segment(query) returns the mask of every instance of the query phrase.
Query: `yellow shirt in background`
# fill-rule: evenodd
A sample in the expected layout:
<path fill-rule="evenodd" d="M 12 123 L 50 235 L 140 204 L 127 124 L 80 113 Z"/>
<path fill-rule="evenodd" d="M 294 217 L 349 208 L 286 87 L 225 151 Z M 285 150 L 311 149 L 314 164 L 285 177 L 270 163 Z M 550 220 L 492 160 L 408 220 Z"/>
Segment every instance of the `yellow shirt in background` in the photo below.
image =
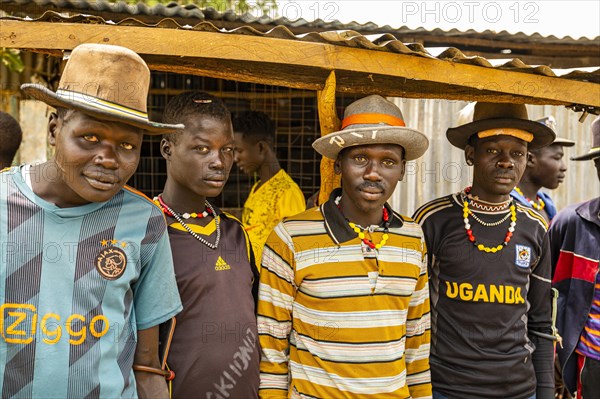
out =
<path fill-rule="evenodd" d="M 254 184 L 247 200 L 244 205 L 242 216 L 242 222 L 250 238 L 256 259 L 257 268 L 260 272 L 260 267 L 263 248 L 269 235 L 275 226 L 284 218 L 303 212 L 305 209 L 305 199 L 303 194 L 299 187 L 285 171 L 282 169 L 257 189 L 260 181 Z"/>

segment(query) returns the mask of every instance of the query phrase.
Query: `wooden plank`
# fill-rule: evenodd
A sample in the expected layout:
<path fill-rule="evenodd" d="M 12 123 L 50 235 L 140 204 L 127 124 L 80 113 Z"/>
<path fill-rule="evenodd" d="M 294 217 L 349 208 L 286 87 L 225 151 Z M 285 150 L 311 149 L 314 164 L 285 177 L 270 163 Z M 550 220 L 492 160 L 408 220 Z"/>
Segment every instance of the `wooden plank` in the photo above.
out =
<path fill-rule="evenodd" d="M 335 72 L 332 70 L 326 81 L 323 90 L 317 91 L 317 101 L 320 127 L 322 136 L 340 129 L 341 121 L 338 119 L 336 109 L 336 79 Z M 322 156 L 320 167 L 321 177 L 321 181 L 318 204 L 324 203 L 328 200 L 331 193 L 334 189 L 340 186 L 340 177 L 334 173 L 334 161 Z"/>
<path fill-rule="evenodd" d="M 315 68 L 293 68 L 289 66 L 272 63 L 245 62 L 245 63 L 235 60 L 193 58 L 189 57 L 170 60 L 172 63 L 167 64 L 164 56 L 150 55 L 143 55 L 150 68 L 157 71 L 197 75 L 228 80 L 288 87 L 297 89 L 314 90 L 322 89 L 325 80 L 329 71 Z"/>
<path fill-rule="evenodd" d="M 600 85 L 591 83 L 461 64 L 416 56 L 331 45 L 327 44 L 254 36 L 143 27 L 76 24 L 3 20 L 0 35 L 0 46 L 9 48 L 58 50 L 70 49 L 83 42 L 111 43 L 126 46 L 141 54 L 162 58 L 162 62 L 156 68 L 166 68 L 170 65 L 177 65 L 175 72 L 186 73 L 195 68 L 198 74 L 203 72 L 202 65 L 190 65 L 188 70 L 175 62 L 190 57 L 200 59 L 211 59 L 218 63 L 230 61 L 230 69 L 222 70 L 220 77 L 217 70 L 209 68 L 212 77 L 234 78 L 241 76 L 243 81 L 264 82 L 270 77 L 263 73 L 256 75 L 254 69 L 245 67 L 250 63 L 291 68 L 304 79 L 281 78 L 277 72 L 270 75 L 273 84 L 296 88 L 315 89 L 315 83 L 308 78 L 320 69 L 327 73 L 332 70 L 350 73 L 387 76 L 402 81 L 412 80 L 430 82 L 439 85 L 441 96 L 447 93 L 451 96 L 457 94 L 450 86 L 458 86 L 478 92 L 482 90 L 497 93 L 498 97 L 508 96 L 504 101 L 512 101 L 513 97 L 535 98 L 546 104 L 580 104 L 593 107 L 600 107 Z M 392 95 L 399 87 L 387 88 L 376 86 L 381 94 Z M 345 90 L 344 86 L 338 83 L 338 89 Z M 526 93 L 528 87 L 533 94 Z"/>

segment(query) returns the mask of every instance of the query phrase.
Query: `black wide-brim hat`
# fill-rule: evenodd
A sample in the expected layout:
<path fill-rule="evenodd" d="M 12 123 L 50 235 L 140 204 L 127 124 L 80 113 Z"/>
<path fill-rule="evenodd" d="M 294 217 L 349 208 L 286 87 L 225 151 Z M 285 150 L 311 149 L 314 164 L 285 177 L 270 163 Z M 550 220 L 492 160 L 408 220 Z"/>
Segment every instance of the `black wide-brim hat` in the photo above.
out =
<path fill-rule="evenodd" d="M 600 157 L 600 116 L 593 121 L 591 125 L 592 143 L 592 148 L 585 154 L 576 157 L 572 157 L 571 160 L 577 161 L 581 161 L 594 159 Z"/>
<path fill-rule="evenodd" d="M 553 142 L 555 138 L 555 132 L 544 124 L 535 121 L 529 120 L 525 104 L 493 103 L 486 103 L 478 102 L 475 106 L 473 117 L 473 122 L 469 123 L 453 128 L 447 130 L 446 135 L 451 144 L 459 148 L 464 150 L 468 143 L 471 136 L 480 132 L 492 129 L 498 129 L 507 128 L 523 130 L 533 134 L 533 139 L 528 144 L 528 149 L 535 149 L 547 146 Z"/>
<path fill-rule="evenodd" d="M 56 92 L 38 84 L 22 84 L 21 89 L 24 93 L 53 107 L 77 110 L 100 120 L 115 121 L 140 128 L 150 135 L 158 135 L 176 132 L 184 128 L 183 124 L 166 124 L 150 121 L 147 112 L 147 101 L 150 79 L 150 72 L 144 60 L 132 50 L 121 46 L 87 43 L 75 47 L 72 51 L 63 72 Z"/>

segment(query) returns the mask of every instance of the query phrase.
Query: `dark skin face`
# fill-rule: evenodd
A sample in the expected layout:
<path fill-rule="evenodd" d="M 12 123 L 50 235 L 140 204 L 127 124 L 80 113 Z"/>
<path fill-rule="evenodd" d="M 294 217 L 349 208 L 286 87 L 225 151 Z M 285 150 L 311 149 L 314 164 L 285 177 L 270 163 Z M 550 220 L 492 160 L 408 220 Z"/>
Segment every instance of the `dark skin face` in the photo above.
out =
<path fill-rule="evenodd" d="M 207 197 L 215 197 L 220 194 L 227 180 L 233 163 L 234 143 L 231 122 L 228 118 L 224 121 L 210 116 L 200 115 L 191 115 L 186 117 L 181 121 L 185 126 L 184 132 L 179 135 L 175 141 L 165 139 L 161 140 L 161 153 L 167 162 L 167 180 L 163 193 L 163 198 L 168 205 L 178 213 L 189 212 L 196 212 L 203 208 L 203 203 Z"/>
<path fill-rule="evenodd" d="M 401 146 L 393 144 L 375 144 L 350 147 L 342 151 L 335 162 L 334 169 L 337 174 L 341 174 L 342 189 L 343 193 L 340 205 L 344 216 L 349 220 L 362 226 L 382 223 L 382 207 L 392 194 L 398 182 L 403 178 L 405 171 L 404 151 Z"/>
<path fill-rule="evenodd" d="M 49 131 L 49 143 L 56 148 L 54 157 L 50 161 L 33 167 L 34 176 L 42 176 L 41 179 L 33 177 L 32 182 L 34 192 L 44 199 L 64 208 L 78 206 L 94 202 L 104 202 L 110 200 L 126 183 L 135 171 L 139 162 L 143 133 L 141 129 L 123 123 L 102 121 L 77 111 L 68 111 L 63 119 L 55 114 L 51 115 L 48 127 Z"/>
<path fill-rule="evenodd" d="M 558 144 L 554 144 L 530 153 L 528 157 L 527 167 L 521 183 L 528 183 L 539 188 L 556 189 L 564 180 L 567 168 L 563 158 L 564 156 L 563 146 Z"/>
<path fill-rule="evenodd" d="M 472 161 L 474 166 L 473 184 L 471 193 L 485 201 L 492 202 L 501 202 L 508 199 L 510 193 L 520 180 L 524 172 L 527 161 L 527 143 L 517 138 L 506 135 L 500 135 L 476 140 L 474 145 L 466 145 L 465 154 L 466 159 Z"/>
<path fill-rule="evenodd" d="M 598 178 L 600 181 L 600 158 L 596 158 L 593 160 L 597 173 Z"/>
<path fill-rule="evenodd" d="M 267 144 L 261 141 L 254 142 L 246 138 L 240 133 L 234 133 L 235 149 L 234 160 L 241 171 L 250 176 L 252 176 L 257 173 L 265 161 L 265 145 Z"/>

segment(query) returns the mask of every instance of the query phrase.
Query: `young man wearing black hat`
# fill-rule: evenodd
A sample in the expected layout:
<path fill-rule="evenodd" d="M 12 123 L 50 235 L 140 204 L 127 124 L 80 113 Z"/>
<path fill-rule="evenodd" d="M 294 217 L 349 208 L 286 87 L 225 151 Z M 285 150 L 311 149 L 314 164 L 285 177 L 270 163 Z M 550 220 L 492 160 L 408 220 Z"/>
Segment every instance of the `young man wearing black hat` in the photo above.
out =
<path fill-rule="evenodd" d="M 420 157 L 428 148 L 428 139 L 421 133 L 405 126 L 399 107 L 379 96 L 368 96 L 349 105 L 345 111 L 342 129 L 316 140 L 313 147 L 324 156 L 335 160 L 335 172 L 341 174 L 342 188 L 334 190 L 329 200 L 319 207 L 289 218 L 278 224 L 268 239 L 263 253 L 258 308 L 259 335 L 262 350 L 260 398 L 360 398 L 369 397 L 392 398 L 422 398 L 431 396 L 429 368 L 429 301 L 426 267 L 426 250 L 421 229 L 415 222 L 394 212 L 386 202 L 404 175 L 406 161 Z"/>
<path fill-rule="evenodd" d="M 592 399 L 600 397 L 600 277 L 599 269 L 600 249 L 600 196 L 589 201 L 569 206 L 558 213 L 553 222 L 549 233 L 552 252 L 553 278 L 553 285 L 559 292 L 557 315 L 557 328 L 563 339 L 562 345 L 557 347 L 557 354 L 562 369 L 563 379 L 566 387 L 571 393 L 578 392 L 577 398 Z M 600 180 L 600 117 L 592 123 L 592 149 L 586 154 L 571 159 L 575 161 L 593 160 Z"/>
<path fill-rule="evenodd" d="M 531 398 L 546 399 L 554 397 L 550 286 L 550 256 L 545 221 L 539 214 L 511 200 L 510 194 L 525 170 L 528 149 L 545 146 L 554 140 L 554 132 L 542 124 L 528 120 L 525 105 L 479 103 L 475 106 L 473 122 L 447 130 L 447 136 L 451 144 L 465 151 L 466 163 L 474 166 L 473 185 L 460 192 L 434 200 L 418 209 L 413 218 L 422 225 L 428 250 L 428 263 L 432 309 L 432 341 L 430 362 L 434 398 Z"/>
<path fill-rule="evenodd" d="M 554 141 L 549 145 L 538 149 L 531 149 L 528 151 L 527 166 L 522 178 L 518 184 L 511 193 L 511 196 L 525 206 L 535 208 L 549 223 L 557 213 L 556 207 L 549 194 L 539 190 L 542 188 L 553 190 L 557 188 L 564 179 L 566 174 L 567 168 L 563 159 L 564 155 L 564 147 L 571 147 L 575 145 L 575 142 L 561 137 L 556 137 Z M 544 124 L 556 132 L 556 122 L 553 116 L 548 116 L 536 121 Z"/>
<path fill-rule="evenodd" d="M 159 368 L 158 343 L 158 325 L 181 310 L 165 223 L 161 210 L 146 197 L 124 185 L 138 166 L 143 133 L 162 134 L 182 129 L 183 125 L 165 125 L 149 121 L 145 110 L 151 71 L 134 51 L 118 46 L 83 44 L 73 50 L 63 72 L 57 93 L 33 84 L 22 85 L 23 92 L 56 108 L 48 124 L 49 143 L 56 148 L 53 158 L 44 164 L 11 168 L 0 173 L 0 241 L 3 251 L 0 261 L 0 295 L 2 302 L 0 353 L 0 389 L 3 397 L 168 397 L 165 373 Z"/>

